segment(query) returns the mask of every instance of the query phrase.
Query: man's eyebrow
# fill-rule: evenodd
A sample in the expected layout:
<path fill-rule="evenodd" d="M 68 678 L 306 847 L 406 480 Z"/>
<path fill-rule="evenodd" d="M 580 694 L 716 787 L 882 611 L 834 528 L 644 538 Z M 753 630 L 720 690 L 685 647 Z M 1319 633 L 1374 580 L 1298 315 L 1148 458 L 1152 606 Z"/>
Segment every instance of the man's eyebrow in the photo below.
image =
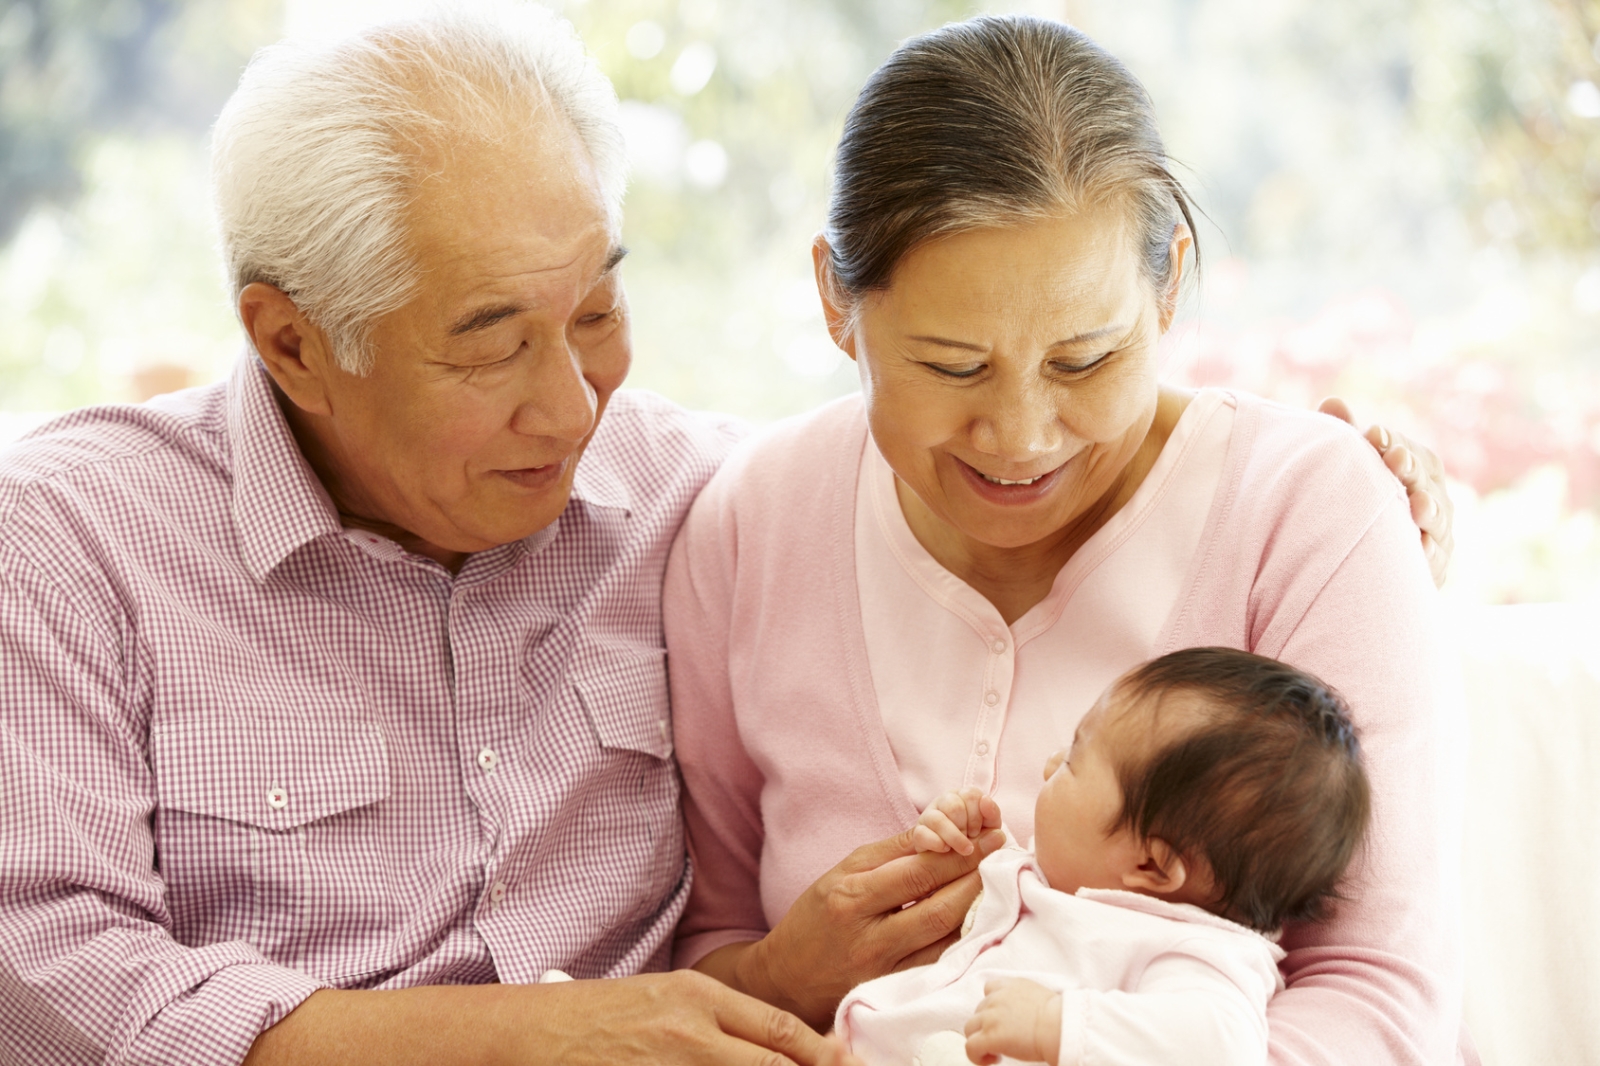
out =
<path fill-rule="evenodd" d="M 509 317 L 513 317 L 526 311 L 527 306 L 516 303 L 506 303 L 486 307 L 470 311 L 455 322 L 448 330 L 449 335 L 458 336 L 488 328 Z M 623 261 L 629 249 L 619 244 L 611 248 L 600 272 L 601 278 L 610 273 Z"/>
<path fill-rule="evenodd" d="M 527 308 L 520 304 L 499 304 L 469 312 L 451 326 L 448 332 L 452 336 L 458 336 L 488 328 L 505 319 L 523 313 Z"/>

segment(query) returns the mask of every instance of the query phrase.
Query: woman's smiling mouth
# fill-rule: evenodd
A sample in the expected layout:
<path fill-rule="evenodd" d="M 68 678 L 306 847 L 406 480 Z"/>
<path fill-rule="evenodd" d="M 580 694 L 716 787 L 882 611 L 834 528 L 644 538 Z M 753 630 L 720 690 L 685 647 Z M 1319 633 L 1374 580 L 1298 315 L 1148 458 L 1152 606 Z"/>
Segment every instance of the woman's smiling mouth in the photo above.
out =
<path fill-rule="evenodd" d="M 1070 460 L 1053 469 L 1029 478 L 1019 479 L 1007 479 L 988 474 L 958 459 L 957 464 L 969 486 L 982 499 L 988 502 L 1004 505 L 1022 505 L 1034 502 L 1048 493 L 1058 482 L 1063 471 L 1070 464 Z"/>

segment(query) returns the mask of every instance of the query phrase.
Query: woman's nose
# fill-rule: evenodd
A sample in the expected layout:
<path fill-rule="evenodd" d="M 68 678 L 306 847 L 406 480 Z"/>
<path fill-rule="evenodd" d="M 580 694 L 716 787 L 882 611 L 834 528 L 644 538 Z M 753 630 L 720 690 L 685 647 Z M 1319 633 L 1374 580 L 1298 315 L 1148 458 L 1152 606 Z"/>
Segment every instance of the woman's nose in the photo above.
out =
<path fill-rule="evenodd" d="M 530 372 L 519 386 L 524 393 L 512 416 L 511 429 L 520 434 L 572 442 L 581 441 L 593 429 L 597 408 L 596 391 L 584 376 L 582 364 L 577 352 L 562 339 L 549 345 L 532 364 Z"/>
<path fill-rule="evenodd" d="M 973 422 L 973 442 L 975 447 L 1004 461 L 1024 463 L 1059 450 L 1064 440 L 1064 431 L 1051 390 L 1030 384 L 998 389 L 984 397 L 986 407 Z"/>

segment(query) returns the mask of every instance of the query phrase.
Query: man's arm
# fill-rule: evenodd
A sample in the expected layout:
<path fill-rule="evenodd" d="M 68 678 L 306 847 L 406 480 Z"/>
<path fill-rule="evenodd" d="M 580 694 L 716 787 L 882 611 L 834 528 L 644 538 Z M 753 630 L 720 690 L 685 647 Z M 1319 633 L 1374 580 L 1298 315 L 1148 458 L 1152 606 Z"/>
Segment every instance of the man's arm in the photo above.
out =
<path fill-rule="evenodd" d="M 439 986 L 389 991 L 319 991 L 255 1042 L 245 1066 L 439 1066 L 452 1063 L 579 1066 L 630 1063 L 692 1064 L 713 1063 L 735 1066 L 851 1066 L 837 1040 L 820 1036 L 796 1018 L 689 970 L 667 974 L 538 985 Z"/>

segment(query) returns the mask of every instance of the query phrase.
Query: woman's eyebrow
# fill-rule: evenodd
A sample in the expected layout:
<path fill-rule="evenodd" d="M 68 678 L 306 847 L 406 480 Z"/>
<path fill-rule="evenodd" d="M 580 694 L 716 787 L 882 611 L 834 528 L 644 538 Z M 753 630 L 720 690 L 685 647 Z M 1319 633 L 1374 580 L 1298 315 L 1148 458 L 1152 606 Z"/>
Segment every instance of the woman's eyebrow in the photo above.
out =
<path fill-rule="evenodd" d="M 1125 332 L 1128 327 L 1119 323 L 1094 330 L 1085 332 L 1066 339 L 1055 342 L 1049 347 L 1054 348 L 1077 345 L 1091 342 L 1108 336 Z"/>
<path fill-rule="evenodd" d="M 1069 338 L 1053 342 L 1047 350 L 1089 343 L 1108 336 L 1126 332 L 1127 326 L 1120 324 L 1115 324 L 1079 334 Z M 979 353 L 985 353 L 989 350 L 983 346 L 942 337 L 927 335 L 913 335 L 907 338 L 914 341 Z"/>

